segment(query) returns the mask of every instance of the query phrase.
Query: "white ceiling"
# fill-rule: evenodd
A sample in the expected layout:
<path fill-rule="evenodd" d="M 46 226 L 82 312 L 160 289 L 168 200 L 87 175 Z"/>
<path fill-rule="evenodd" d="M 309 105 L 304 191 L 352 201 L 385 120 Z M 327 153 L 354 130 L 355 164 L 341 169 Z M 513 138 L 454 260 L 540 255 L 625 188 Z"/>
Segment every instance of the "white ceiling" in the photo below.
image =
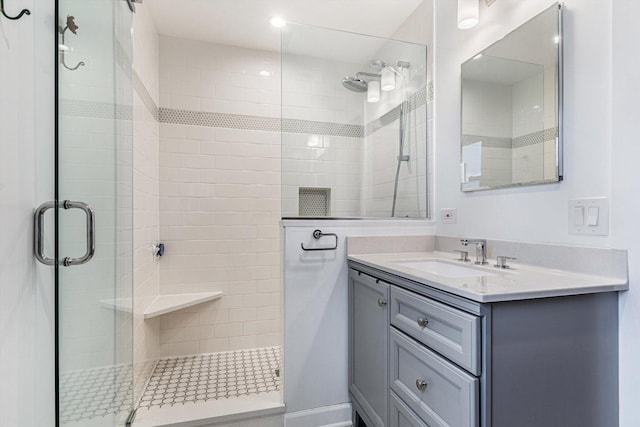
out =
<path fill-rule="evenodd" d="M 140 7 L 148 8 L 151 12 L 158 32 L 163 35 L 257 49 L 277 51 L 280 46 L 280 31 L 269 24 L 269 19 L 276 14 L 284 17 L 287 21 L 383 37 L 391 37 L 398 28 L 420 4 L 423 0 L 146 0 Z"/>

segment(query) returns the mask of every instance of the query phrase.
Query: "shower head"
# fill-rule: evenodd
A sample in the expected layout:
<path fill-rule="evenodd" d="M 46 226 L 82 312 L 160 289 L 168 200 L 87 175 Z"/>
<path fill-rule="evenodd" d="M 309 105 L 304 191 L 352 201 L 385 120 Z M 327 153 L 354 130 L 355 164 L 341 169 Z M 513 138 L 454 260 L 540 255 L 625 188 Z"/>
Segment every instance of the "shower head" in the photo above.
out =
<path fill-rule="evenodd" d="M 342 79 L 342 84 L 345 88 L 350 90 L 354 92 L 363 93 L 367 91 L 367 82 L 357 76 L 348 76 Z"/>

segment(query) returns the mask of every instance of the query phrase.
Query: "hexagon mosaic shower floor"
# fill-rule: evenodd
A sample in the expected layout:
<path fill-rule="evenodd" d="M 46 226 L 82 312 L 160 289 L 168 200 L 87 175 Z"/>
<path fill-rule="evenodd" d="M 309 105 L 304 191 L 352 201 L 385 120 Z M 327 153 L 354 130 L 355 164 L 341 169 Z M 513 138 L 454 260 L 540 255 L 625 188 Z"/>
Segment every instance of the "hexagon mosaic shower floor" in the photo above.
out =
<path fill-rule="evenodd" d="M 158 362 L 139 403 L 139 408 L 147 408 L 180 405 L 187 403 L 195 403 L 275 391 L 280 389 L 279 372 L 280 347 L 266 347 L 243 350 L 162 359 Z"/>

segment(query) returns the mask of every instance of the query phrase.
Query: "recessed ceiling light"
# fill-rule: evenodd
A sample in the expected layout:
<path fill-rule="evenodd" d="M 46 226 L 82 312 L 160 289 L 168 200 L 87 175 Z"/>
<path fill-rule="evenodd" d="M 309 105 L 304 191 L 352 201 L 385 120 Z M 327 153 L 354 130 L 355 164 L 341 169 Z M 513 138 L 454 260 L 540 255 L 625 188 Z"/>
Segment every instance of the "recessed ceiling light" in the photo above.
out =
<path fill-rule="evenodd" d="M 271 76 L 271 72 L 267 70 L 263 70 L 259 72 L 259 75 L 263 77 L 267 77 Z"/>
<path fill-rule="evenodd" d="M 479 20 L 479 0 L 458 0 L 458 29 L 469 29 L 474 27 L 478 24 Z"/>
<path fill-rule="evenodd" d="M 269 21 L 271 25 L 277 28 L 281 28 L 285 26 L 286 25 L 286 21 L 282 17 L 278 16 L 274 16 Z"/>

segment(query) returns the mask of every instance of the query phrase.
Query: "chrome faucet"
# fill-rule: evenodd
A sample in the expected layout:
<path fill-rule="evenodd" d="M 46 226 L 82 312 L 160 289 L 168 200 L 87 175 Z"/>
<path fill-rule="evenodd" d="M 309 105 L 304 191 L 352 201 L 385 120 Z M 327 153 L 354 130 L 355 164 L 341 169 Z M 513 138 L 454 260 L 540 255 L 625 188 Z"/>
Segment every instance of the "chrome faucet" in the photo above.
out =
<path fill-rule="evenodd" d="M 476 244 L 476 259 L 475 264 L 482 265 L 489 264 L 486 260 L 486 239 L 461 239 L 460 242 L 463 246 L 467 246 L 470 244 Z"/>

